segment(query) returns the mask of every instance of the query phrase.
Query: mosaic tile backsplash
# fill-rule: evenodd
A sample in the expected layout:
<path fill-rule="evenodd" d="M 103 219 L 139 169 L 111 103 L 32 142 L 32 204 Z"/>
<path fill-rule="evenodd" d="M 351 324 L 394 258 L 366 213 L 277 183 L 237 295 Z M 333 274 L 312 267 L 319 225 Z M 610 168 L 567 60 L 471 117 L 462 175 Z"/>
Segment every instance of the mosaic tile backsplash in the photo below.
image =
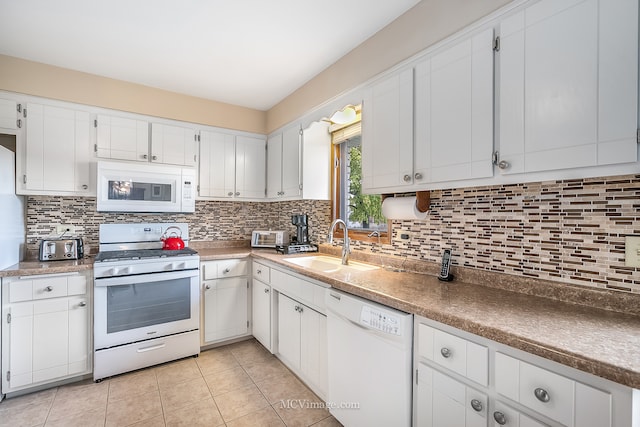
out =
<path fill-rule="evenodd" d="M 614 177 L 431 191 L 431 212 L 425 221 L 392 221 L 393 237 L 390 245 L 353 242 L 353 251 L 364 251 L 439 263 L 443 248 L 452 248 L 454 264 L 497 272 L 533 277 L 567 283 L 609 288 L 640 293 L 640 269 L 624 267 L 624 238 L 630 234 L 640 235 L 640 174 Z M 99 224 L 122 222 L 189 222 L 191 240 L 248 240 L 253 229 L 285 229 L 293 233 L 296 228 L 289 223 L 292 214 L 309 213 L 311 239 L 315 242 L 323 240 L 331 220 L 330 203 L 325 201 L 286 201 L 265 203 L 197 201 L 195 214 L 126 214 L 96 213 L 95 198 L 31 196 L 27 198 L 27 250 L 37 250 L 38 240 L 51 234 L 57 224 L 75 224 L 77 233 L 85 238 L 85 244 L 95 251 Z M 397 239 L 398 230 L 408 231 L 411 237 L 409 241 Z"/>

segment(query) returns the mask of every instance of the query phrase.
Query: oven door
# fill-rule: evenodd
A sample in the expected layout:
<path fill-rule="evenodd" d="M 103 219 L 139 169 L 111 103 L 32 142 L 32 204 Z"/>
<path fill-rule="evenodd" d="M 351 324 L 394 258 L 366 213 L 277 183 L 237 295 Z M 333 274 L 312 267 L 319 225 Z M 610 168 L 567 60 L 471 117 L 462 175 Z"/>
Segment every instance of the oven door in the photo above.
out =
<path fill-rule="evenodd" d="M 94 300 L 94 345 L 96 350 L 199 329 L 199 270 L 190 270 L 130 276 L 95 279 Z"/>

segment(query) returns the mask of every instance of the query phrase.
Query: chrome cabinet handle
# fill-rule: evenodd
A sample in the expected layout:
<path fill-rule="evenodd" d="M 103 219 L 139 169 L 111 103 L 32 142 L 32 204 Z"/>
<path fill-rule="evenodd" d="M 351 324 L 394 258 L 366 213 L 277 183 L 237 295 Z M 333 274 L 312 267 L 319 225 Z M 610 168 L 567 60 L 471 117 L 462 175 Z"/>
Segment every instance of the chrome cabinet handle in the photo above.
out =
<path fill-rule="evenodd" d="M 257 271 L 256 269 L 256 274 L 260 275 L 261 273 L 262 275 L 262 272 L 259 268 Z"/>
<path fill-rule="evenodd" d="M 410 182 L 411 180 L 411 176 L 407 174 L 403 176 L 403 180 L 406 182 Z"/>
<path fill-rule="evenodd" d="M 445 347 L 443 347 L 440 352 L 441 352 L 441 354 L 444 358 L 448 358 L 451 357 L 452 353 L 451 350 Z"/>
<path fill-rule="evenodd" d="M 52 286 L 48 286 L 43 289 L 47 292 L 51 292 L 53 291 L 53 287 Z"/>
<path fill-rule="evenodd" d="M 205 288 L 206 290 L 210 290 L 211 288 L 212 287 L 208 284 L 204 286 L 206 287 Z"/>
<path fill-rule="evenodd" d="M 498 163 L 498 167 L 503 170 L 508 168 L 511 165 L 506 161 L 503 160 Z"/>
<path fill-rule="evenodd" d="M 88 189 L 88 185 L 84 184 L 82 185 L 82 189 L 87 190 Z"/>
<path fill-rule="evenodd" d="M 223 271 L 223 274 L 227 274 L 231 271 L 230 270 L 229 268 L 225 268 Z"/>
<path fill-rule="evenodd" d="M 239 196 L 240 194 L 240 192 L 235 192 L 235 196 Z"/>
<path fill-rule="evenodd" d="M 233 192 L 228 192 L 227 195 L 229 196 L 233 196 Z"/>
<path fill-rule="evenodd" d="M 78 305 L 81 307 L 85 307 L 87 305 L 85 301 L 81 301 Z"/>
<path fill-rule="evenodd" d="M 506 418 L 505 414 L 499 411 L 495 411 L 493 415 L 495 421 L 500 425 L 505 425 L 507 421 Z"/>
<path fill-rule="evenodd" d="M 299 312 L 302 313 L 303 313 L 303 308 L 301 305 L 299 308 Z"/>
<path fill-rule="evenodd" d="M 481 412 L 483 408 L 482 402 L 476 399 L 472 399 L 470 403 L 471 406 L 473 410 L 477 412 Z"/>
<path fill-rule="evenodd" d="M 152 158 L 152 160 L 157 160 L 157 156 L 153 155 Z"/>
<path fill-rule="evenodd" d="M 550 396 L 548 392 L 544 389 L 540 388 L 535 388 L 534 393 L 535 397 L 541 402 L 546 403 L 550 401 Z"/>
<path fill-rule="evenodd" d="M 265 288 L 264 291 L 264 293 L 268 293 L 271 291 L 267 288 Z"/>
<path fill-rule="evenodd" d="M 421 173 L 415 173 L 414 175 L 414 179 L 417 180 L 421 180 L 423 177 Z"/>
<path fill-rule="evenodd" d="M 142 157 L 144 159 L 148 159 L 148 155 L 147 154 L 143 154 Z"/>

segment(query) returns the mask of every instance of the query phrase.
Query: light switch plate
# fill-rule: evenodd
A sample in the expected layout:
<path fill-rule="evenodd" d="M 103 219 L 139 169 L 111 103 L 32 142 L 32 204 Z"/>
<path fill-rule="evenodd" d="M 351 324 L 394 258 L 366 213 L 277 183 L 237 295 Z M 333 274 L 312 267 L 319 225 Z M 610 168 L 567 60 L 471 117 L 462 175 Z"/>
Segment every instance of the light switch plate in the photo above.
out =
<path fill-rule="evenodd" d="M 640 267 L 640 236 L 625 236 L 625 266 L 630 267 Z"/>

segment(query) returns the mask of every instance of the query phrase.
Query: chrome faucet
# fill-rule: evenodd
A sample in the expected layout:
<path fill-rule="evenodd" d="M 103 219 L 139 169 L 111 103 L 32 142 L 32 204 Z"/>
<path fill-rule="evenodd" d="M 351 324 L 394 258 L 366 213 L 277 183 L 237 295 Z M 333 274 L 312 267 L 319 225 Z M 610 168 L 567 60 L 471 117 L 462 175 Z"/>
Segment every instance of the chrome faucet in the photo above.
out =
<path fill-rule="evenodd" d="M 342 224 L 344 231 L 344 235 L 342 251 L 342 264 L 347 266 L 349 261 L 350 245 L 350 241 L 348 235 L 348 228 L 346 224 L 343 220 L 338 218 L 333 221 L 330 227 L 327 238 L 327 242 L 332 245 L 333 241 L 333 233 L 338 223 Z"/>

